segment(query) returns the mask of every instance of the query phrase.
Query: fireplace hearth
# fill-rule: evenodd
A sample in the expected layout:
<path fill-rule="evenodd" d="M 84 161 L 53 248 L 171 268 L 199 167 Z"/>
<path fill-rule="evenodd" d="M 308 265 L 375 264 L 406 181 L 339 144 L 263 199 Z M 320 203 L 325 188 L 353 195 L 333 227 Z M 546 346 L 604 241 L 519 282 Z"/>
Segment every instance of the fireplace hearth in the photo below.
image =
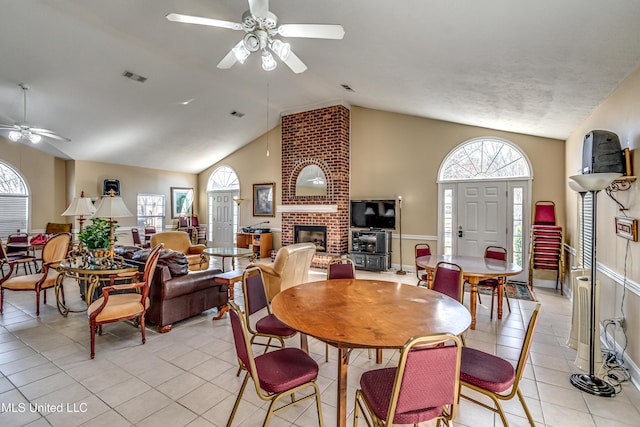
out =
<path fill-rule="evenodd" d="M 316 247 L 316 252 L 327 252 L 327 226 L 305 225 L 294 225 L 294 243 L 301 243 L 312 242 Z"/>

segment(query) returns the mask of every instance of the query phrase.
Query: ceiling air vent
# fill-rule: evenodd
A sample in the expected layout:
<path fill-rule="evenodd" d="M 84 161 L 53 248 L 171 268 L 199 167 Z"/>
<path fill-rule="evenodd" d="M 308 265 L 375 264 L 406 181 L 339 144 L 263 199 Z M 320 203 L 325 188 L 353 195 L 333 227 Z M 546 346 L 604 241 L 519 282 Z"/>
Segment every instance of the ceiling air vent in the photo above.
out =
<path fill-rule="evenodd" d="M 233 110 L 230 114 L 235 117 L 240 118 L 241 118 L 246 114 L 244 113 Z"/>
<path fill-rule="evenodd" d="M 352 92 L 356 92 L 347 84 L 341 84 L 340 86 L 347 91 Z"/>
<path fill-rule="evenodd" d="M 147 78 L 132 72 L 128 71 L 124 71 L 122 75 L 123 76 L 127 78 L 137 82 L 144 83 L 147 79 Z"/>

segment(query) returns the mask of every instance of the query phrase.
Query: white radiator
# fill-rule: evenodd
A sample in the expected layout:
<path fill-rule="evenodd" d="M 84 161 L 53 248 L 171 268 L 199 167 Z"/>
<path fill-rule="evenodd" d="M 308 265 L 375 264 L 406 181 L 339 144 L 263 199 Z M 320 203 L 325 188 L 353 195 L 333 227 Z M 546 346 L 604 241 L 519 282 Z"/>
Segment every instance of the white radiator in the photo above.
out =
<path fill-rule="evenodd" d="M 590 347 L 590 336 L 589 332 L 591 317 L 591 295 L 590 277 L 586 276 L 580 276 L 576 278 L 576 288 L 577 294 L 574 295 L 574 302 L 577 298 L 578 312 L 578 335 L 577 352 L 575 364 L 578 368 L 585 371 L 589 371 Z M 602 359 L 600 341 L 599 314 L 599 282 L 596 280 L 595 291 L 595 311 L 594 354 L 594 366 L 598 366 L 602 363 Z"/>
<path fill-rule="evenodd" d="M 583 276 L 589 274 L 589 270 L 578 268 L 572 268 L 570 274 L 570 282 L 573 305 L 572 308 L 572 316 L 570 332 L 566 344 L 570 348 L 577 350 L 578 346 L 578 304 L 577 279 L 579 276 Z"/>

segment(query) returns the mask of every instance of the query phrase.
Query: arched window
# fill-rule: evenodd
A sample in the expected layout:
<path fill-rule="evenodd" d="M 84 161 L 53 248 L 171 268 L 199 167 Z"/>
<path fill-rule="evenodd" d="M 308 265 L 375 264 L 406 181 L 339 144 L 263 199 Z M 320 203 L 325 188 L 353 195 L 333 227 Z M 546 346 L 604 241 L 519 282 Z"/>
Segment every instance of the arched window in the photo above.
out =
<path fill-rule="evenodd" d="M 214 170 L 209 179 L 207 186 L 207 191 L 232 190 L 239 190 L 239 183 L 237 175 L 231 167 L 227 166 L 222 166 Z"/>
<path fill-rule="evenodd" d="M 0 215 L 0 236 L 6 236 L 15 232 L 19 229 L 24 231 L 28 230 L 29 194 L 29 190 L 26 181 L 17 170 L 7 163 L 0 161 L 0 211 L 2 211 L 2 215 Z"/>
<path fill-rule="evenodd" d="M 531 170 L 528 160 L 518 147 L 506 141 L 495 138 L 477 138 L 461 144 L 446 157 L 441 166 L 438 177 L 440 181 L 483 179 L 527 178 L 531 176 Z"/>

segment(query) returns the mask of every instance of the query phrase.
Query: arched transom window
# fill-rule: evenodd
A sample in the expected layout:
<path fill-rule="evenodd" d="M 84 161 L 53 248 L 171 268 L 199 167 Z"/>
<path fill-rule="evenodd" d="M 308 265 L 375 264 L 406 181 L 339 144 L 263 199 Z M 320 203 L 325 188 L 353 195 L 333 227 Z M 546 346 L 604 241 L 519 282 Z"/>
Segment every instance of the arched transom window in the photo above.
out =
<path fill-rule="evenodd" d="M 215 170 L 211 175 L 208 182 L 207 187 L 207 191 L 226 190 L 235 190 L 239 189 L 239 183 L 237 175 L 234 170 L 230 167 L 226 166 L 221 166 Z"/>
<path fill-rule="evenodd" d="M 478 138 L 466 142 L 460 145 L 449 154 L 442 164 L 439 173 L 439 181 L 456 180 L 489 179 L 498 179 L 524 177 L 530 177 L 530 167 L 527 159 L 517 146 L 506 141 L 495 138 Z"/>
<path fill-rule="evenodd" d="M 0 161 L 0 211 L 3 213 L 0 216 L 0 236 L 7 236 L 8 234 L 15 233 L 18 229 L 27 231 L 28 227 L 29 194 L 28 187 L 25 180 L 18 171 L 8 164 Z"/>

